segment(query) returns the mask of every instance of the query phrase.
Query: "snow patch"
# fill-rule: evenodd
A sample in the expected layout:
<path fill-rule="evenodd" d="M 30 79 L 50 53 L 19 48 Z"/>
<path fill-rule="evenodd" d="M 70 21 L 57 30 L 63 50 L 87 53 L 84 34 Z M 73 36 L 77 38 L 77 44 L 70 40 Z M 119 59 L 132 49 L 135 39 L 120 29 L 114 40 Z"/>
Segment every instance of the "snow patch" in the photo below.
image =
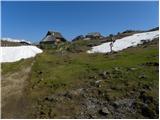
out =
<path fill-rule="evenodd" d="M 0 47 L 0 51 L 1 55 L 0 58 L 0 62 L 12 62 L 19 61 L 19 60 L 28 58 L 33 57 L 37 54 L 39 53 L 43 53 L 41 52 L 43 51 L 35 46 L 16 46 L 14 47 Z"/>
<path fill-rule="evenodd" d="M 112 50 L 115 51 L 119 51 L 125 49 L 129 47 L 134 47 L 138 45 L 139 44 L 143 44 L 144 41 L 151 41 L 155 38 L 158 38 L 159 36 L 159 32 L 158 30 L 156 31 L 148 32 L 140 33 L 125 37 L 121 39 L 117 39 L 113 44 Z M 106 42 L 108 43 L 104 43 L 100 45 L 92 47 L 92 49 L 87 51 L 87 53 L 106 53 L 111 52 L 110 46 L 111 42 Z"/>
<path fill-rule="evenodd" d="M 31 42 L 23 39 L 19 40 L 20 39 L 7 38 L 2 38 L 0 39 L 4 41 L 17 42 L 25 42 L 29 44 L 31 44 Z"/>

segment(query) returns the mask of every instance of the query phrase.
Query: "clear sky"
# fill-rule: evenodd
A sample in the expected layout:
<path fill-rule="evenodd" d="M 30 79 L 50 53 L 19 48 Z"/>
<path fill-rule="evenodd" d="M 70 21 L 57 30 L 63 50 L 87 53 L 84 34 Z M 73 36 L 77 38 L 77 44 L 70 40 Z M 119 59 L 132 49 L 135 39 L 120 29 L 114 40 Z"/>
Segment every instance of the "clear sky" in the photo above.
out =
<path fill-rule="evenodd" d="M 99 2 L 61 2 L 51 1 L 46 2 L 42 1 L 36 2 L 9 2 L 5 1 L 7 2 L 2 2 L 2 37 L 7 37 L 19 39 L 24 39 L 29 40 L 33 42 L 38 42 L 44 37 L 48 30 L 58 31 L 62 33 L 63 36 L 69 40 L 72 39 L 78 35 L 85 34 L 89 32 L 99 32 L 105 36 L 109 34 L 116 34 L 117 32 L 121 32 L 127 29 L 131 29 L 142 30 L 148 29 L 159 26 L 158 20 L 159 16 L 158 9 L 158 1 L 135 2 L 111 2 L 107 1 Z"/>

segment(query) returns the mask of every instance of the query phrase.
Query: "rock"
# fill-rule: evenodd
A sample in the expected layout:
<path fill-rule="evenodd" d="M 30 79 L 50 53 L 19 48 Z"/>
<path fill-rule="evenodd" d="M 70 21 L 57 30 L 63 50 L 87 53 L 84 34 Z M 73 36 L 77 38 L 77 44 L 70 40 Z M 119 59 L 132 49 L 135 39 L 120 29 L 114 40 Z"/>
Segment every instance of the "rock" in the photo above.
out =
<path fill-rule="evenodd" d="M 84 88 L 80 88 L 78 89 L 73 92 L 75 96 L 76 94 L 77 96 L 83 93 L 84 92 Z"/>
<path fill-rule="evenodd" d="M 117 67 L 114 68 L 115 71 L 119 71 L 119 68 Z"/>
<path fill-rule="evenodd" d="M 152 89 L 151 86 L 145 84 L 144 86 L 143 84 L 143 89 L 146 89 L 151 90 Z"/>
<path fill-rule="evenodd" d="M 133 104 L 135 100 L 133 99 L 121 99 L 123 100 L 118 100 L 114 102 L 113 101 L 113 106 L 116 108 L 127 107 L 131 107 Z"/>
<path fill-rule="evenodd" d="M 64 97 L 71 99 L 72 99 L 72 94 L 71 96 L 70 92 L 67 91 L 64 95 Z"/>
<path fill-rule="evenodd" d="M 45 97 L 45 100 L 52 102 L 54 99 L 55 101 L 55 96 L 53 95 L 52 95 Z"/>
<path fill-rule="evenodd" d="M 110 113 L 107 107 L 103 107 L 100 111 L 100 114 L 104 115 L 108 115 Z"/>
<path fill-rule="evenodd" d="M 98 80 L 94 82 L 97 84 L 99 83 L 103 80 Z"/>
<path fill-rule="evenodd" d="M 90 109 L 94 109 L 96 107 L 94 103 L 91 102 L 93 101 L 87 100 L 86 102 L 86 106 L 88 110 Z"/>
<path fill-rule="evenodd" d="M 44 98 L 44 100 L 48 101 L 49 102 L 64 102 L 64 99 L 67 100 L 62 94 L 53 95 L 55 94 L 51 95 L 50 95 Z"/>
<path fill-rule="evenodd" d="M 131 67 L 131 68 L 126 69 L 129 71 L 134 71 L 138 68 Z"/>
<path fill-rule="evenodd" d="M 67 93 L 63 96 L 70 98 L 71 99 L 77 96 L 83 95 L 82 94 L 84 91 L 84 89 L 82 88 L 74 90 L 73 90 L 66 92 Z"/>
<path fill-rule="evenodd" d="M 138 78 L 140 79 L 144 79 L 147 78 L 145 74 L 141 74 L 141 76 L 140 74 Z"/>
<path fill-rule="evenodd" d="M 102 86 L 101 83 L 103 80 L 96 80 L 95 82 L 93 81 L 90 82 L 90 85 L 96 87 L 101 87 Z"/>
<path fill-rule="evenodd" d="M 98 74 L 101 76 L 102 76 L 102 78 L 106 79 L 109 73 L 110 72 L 104 71 Z"/>

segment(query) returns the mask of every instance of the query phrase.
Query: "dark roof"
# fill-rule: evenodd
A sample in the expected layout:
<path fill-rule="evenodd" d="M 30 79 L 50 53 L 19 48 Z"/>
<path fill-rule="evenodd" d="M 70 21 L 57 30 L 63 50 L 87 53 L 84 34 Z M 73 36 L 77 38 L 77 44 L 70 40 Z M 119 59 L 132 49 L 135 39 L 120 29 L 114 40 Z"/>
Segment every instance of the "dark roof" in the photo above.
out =
<path fill-rule="evenodd" d="M 52 31 L 48 31 L 46 35 L 42 40 L 41 42 L 48 42 L 55 41 L 57 38 L 63 40 L 61 41 L 66 41 L 66 39 L 60 34 L 62 33 Z"/>
<path fill-rule="evenodd" d="M 52 31 L 48 31 L 46 36 L 51 35 L 52 35 L 56 38 L 62 38 L 64 37 L 60 34 L 62 33 Z"/>
<path fill-rule="evenodd" d="M 49 35 L 45 37 L 42 39 L 42 42 L 53 41 L 55 41 L 56 38 L 52 35 Z"/>

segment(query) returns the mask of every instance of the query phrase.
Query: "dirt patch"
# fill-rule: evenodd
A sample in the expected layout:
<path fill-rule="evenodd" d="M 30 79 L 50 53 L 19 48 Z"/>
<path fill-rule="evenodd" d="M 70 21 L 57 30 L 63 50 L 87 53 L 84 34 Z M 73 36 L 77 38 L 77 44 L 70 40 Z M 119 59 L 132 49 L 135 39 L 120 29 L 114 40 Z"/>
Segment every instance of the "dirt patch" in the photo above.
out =
<path fill-rule="evenodd" d="M 25 93 L 24 89 L 27 84 L 27 80 L 29 77 L 29 76 L 31 69 L 33 63 L 28 66 L 21 69 L 21 70 L 10 73 L 8 73 L 4 75 L 2 75 L 1 88 L 1 97 L 2 103 L 1 101 L 2 113 L 2 118 L 25 118 L 25 111 L 27 108 L 28 104 Z"/>

